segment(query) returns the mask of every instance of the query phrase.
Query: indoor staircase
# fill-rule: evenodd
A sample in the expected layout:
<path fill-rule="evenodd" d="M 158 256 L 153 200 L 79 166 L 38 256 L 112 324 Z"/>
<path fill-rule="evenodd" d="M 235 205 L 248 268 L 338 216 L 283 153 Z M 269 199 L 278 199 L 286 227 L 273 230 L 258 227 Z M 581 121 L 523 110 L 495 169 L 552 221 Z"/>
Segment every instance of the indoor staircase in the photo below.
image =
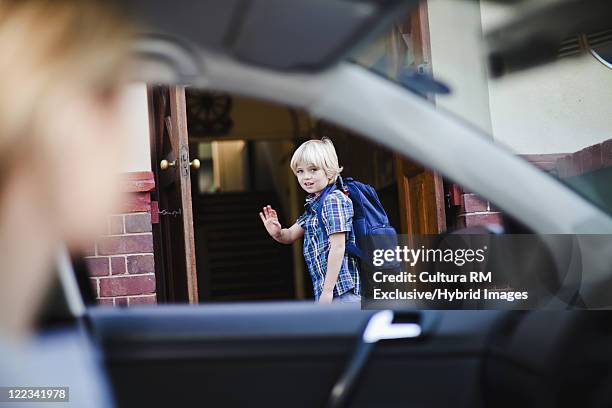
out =
<path fill-rule="evenodd" d="M 269 204 L 278 210 L 277 201 L 273 193 L 243 192 L 239 193 L 219 193 L 193 196 L 193 205 L 195 244 L 200 296 L 201 301 L 224 301 L 278 299 L 294 299 L 292 251 L 291 246 L 279 244 L 268 235 L 259 217 L 259 213 L 264 205 Z"/>

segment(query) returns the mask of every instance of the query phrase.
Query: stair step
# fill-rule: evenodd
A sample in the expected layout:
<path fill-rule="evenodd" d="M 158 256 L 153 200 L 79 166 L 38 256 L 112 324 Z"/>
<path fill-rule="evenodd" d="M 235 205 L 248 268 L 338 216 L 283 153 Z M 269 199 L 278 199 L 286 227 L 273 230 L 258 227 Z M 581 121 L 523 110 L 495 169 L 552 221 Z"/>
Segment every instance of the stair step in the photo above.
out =
<path fill-rule="evenodd" d="M 269 260 L 265 259 L 248 259 L 244 258 L 242 259 L 219 259 L 212 261 L 209 259 L 206 261 L 208 269 L 206 270 L 214 270 L 221 267 L 224 268 L 242 268 L 251 266 L 252 267 L 260 267 L 262 268 L 270 264 Z M 279 257 L 274 260 L 278 262 L 284 259 L 290 267 L 292 265 L 286 259 L 290 260 L 289 256 L 281 258 Z"/>
<path fill-rule="evenodd" d="M 274 279 L 283 280 L 291 278 L 292 271 L 281 265 L 275 265 L 268 268 L 261 268 L 264 270 L 251 270 L 248 268 L 234 268 L 236 267 L 226 268 L 222 267 L 211 270 L 211 279 L 214 281 L 223 281 L 236 278 L 261 279 Z"/>
<path fill-rule="evenodd" d="M 255 226 L 259 226 L 263 228 L 263 224 L 260 217 L 257 213 L 251 213 L 244 215 L 234 217 L 230 215 L 225 216 L 213 217 L 194 217 L 194 225 L 196 224 L 203 227 L 223 225 L 238 225 Z M 284 222 L 281 220 L 281 224 Z"/>
<path fill-rule="evenodd" d="M 216 295 L 216 294 L 241 293 L 261 293 L 265 291 L 285 291 L 289 292 L 291 289 L 287 283 L 288 282 L 280 282 L 271 284 L 263 285 L 247 285 L 239 284 L 217 285 L 211 290 L 211 294 Z"/>
<path fill-rule="evenodd" d="M 197 220 L 199 224 L 200 222 L 205 224 L 209 223 L 224 222 L 245 222 L 257 223 L 262 226 L 262 222 L 258 212 L 241 212 L 239 213 L 229 213 L 216 215 L 208 214 L 198 214 L 196 219 L 195 216 L 193 221 Z"/>
<path fill-rule="evenodd" d="M 208 244 L 208 248 L 225 249 L 230 249 L 237 255 L 247 252 L 250 252 L 256 249 L 272 250 L 277 251 L 282 251 L 284 248 L 283 244 L 278 243 L 272 239 L 264 236 L 263 239 L 228 240 L 222 240 L 210 241 Z"/>
<path fill-rule="evenodd" d="M 251 230 L 243 231 L 239 229 L 231 230 L 226 230 L 208 231 L 203 227 L 203 238 L 213 242 L 223 240 L 229 240 L 234 241 L 255 239 L 260 240 L 262 239 L 262 235 L 271 240 L 273 239 L 268 235 L 262 225 L 258 230 Z"/>
<path fill-rule="evenodd" d="M 255 294 L 256 293 L 248 294 L 215 294 L 214 298 L 211 299 L 211 301 L 218 302 L 245 301 L 258 300 L 285 300 L 294 299 L 292 292 L 284 291 L 280 291 L 276 292 L 271 292 Z"/>
<path fill-rule="evenodd" d="M 268 287 L 271 283 L 275 285 L 282 285 L 285 287 L 291 284 L 291 280 L 287 279 L 282 279 L 271 277 L 270 278 L 257 280 L 253 279 L 216 280 L 214 279 L 208 282 L 213 285 L 213 291 L 215 288 L 228 287 L 232 288 L 237 287 L 253 288 L 258 287 Z"/>

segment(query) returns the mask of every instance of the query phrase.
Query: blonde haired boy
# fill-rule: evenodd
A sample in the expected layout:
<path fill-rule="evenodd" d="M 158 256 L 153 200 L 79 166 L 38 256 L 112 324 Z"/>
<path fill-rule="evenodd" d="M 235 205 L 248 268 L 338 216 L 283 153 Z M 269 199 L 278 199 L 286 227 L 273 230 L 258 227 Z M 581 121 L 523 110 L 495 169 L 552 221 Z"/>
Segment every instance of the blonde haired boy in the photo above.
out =
<path fill-rule="evenodd" d="M 333 188 L 342 170 L 338 163 L 338 158 L 331 139 L 325 138 L 320 140 L 310 140 L 304 143 L 294 152 L 290 165 L 300 185 L 307 193 L 304 212 L 290 228 L 282 228 L 275 210 L 269 205 L 263 207 L 260 217 L 266 229 L 272 238 L 281 243 L 290 244 L 304 236 L 303 252 L 313 284 L 315 299 L 322 303 L 329 303 L 333 301 L 346 302 L 359 302 L 361 290 L 357 261 L 346 252 L 347 243 L 355 243 L 355 235 L 352 228 L 353 208 L 352 203 L 343 190 L 335 189 L 325 196 L 323 203 L 320 199 L 325 188 Z M 323 225 L 320 225 L 317 213 L 321 208 Z"/>

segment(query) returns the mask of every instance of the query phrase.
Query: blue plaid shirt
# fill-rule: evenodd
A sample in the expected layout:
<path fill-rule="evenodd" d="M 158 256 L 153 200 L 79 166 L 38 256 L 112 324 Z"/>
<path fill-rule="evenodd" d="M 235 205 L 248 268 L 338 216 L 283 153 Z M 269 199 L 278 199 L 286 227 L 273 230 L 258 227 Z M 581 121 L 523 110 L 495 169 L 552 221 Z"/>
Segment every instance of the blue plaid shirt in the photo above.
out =
<path fill-rule="evenodd" d="M 321 204 L 319 199 L 321 195 L 316 196 L 312 193 L 306 198 L 305 211 L 296 221 L 304 230 L 303 254 L 311 276 L 316 300 L 320 299 L 327 270 L 327 264 L 330 247 L 329 235 L 346 231 L 346 242 L 355 243 L 355 236 L 352 228 L 353 208 L 351 200 L 341 191 L 337 189 L 327 195 L 323 204 L 322 217 L 325 228 L 320 227 L 317 212 Z M 361 295 L 361 288 L 357 262 L 353 257 L 349 257 L 345 249 L 344 257 L 332 296 L 337 297 L 351 290 L 356 294 Z"/>

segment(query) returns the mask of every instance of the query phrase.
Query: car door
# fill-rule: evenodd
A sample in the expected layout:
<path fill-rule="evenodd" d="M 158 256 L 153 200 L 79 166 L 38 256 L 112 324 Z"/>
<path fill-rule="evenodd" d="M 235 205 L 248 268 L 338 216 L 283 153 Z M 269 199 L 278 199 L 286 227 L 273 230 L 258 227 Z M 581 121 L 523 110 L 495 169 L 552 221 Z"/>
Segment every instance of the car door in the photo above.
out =
<path fill-rule="evenodd" d="M 416 337 L 382 341 L 376 345 L 361 368 L 346 400 L 336 405 L 332 403 L 332 389 L 337 386 L 350 364 L 358 356 L 365 329 L 378 312 L 346 307 L 324 307 L 308 302 L 276 303 L 200 305 L 196 308 L 185 306 L 162 306 L 125 310 L 94 308 L 89 310 L 92 332 L 99 341 L 119 406 L 215 406 L 318 407 L 322 406 L 381 407 L 399 405 L 441 407 L 445 406 L 470 407 L 483 406 L 483 396 L 481 370 L 488 339 L 492 329 L 504 319 L 504 312 L 434 312 L 396 311 L 392 324 L 417 324 L 422 333 Z"/>

